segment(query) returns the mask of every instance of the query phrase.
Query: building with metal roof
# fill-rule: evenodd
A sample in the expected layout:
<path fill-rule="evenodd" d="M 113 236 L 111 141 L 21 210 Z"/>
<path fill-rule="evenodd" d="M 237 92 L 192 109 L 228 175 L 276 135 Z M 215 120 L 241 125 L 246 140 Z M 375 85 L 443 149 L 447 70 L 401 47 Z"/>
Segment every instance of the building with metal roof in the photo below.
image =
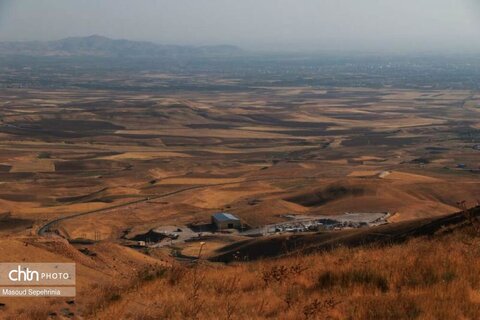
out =
<path fill-rule="evenodd" d="M 232 214 L 224 212 L 220 213 L 217 213 L 213 215 L 212 216 L 212 224 L 215 225 L 218 230 L 231 229 L 241 229 L 241 220 L 237 217 Z"/>

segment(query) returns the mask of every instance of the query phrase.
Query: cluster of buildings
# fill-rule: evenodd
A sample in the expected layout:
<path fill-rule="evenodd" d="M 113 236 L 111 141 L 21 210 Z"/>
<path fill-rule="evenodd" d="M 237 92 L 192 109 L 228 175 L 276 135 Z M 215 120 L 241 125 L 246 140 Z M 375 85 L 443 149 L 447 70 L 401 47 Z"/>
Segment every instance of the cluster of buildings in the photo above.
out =
<path fill-rule="evenodd" d="M 348 228 L 357 228 L 366 227 L 369 225 L 365 222 L 355 222 L 339 221 L 327 219 L 318 219 L 320 220 L 311 221 L 303 223 L 303 222 L 292 223 L 278 224 L 272 227 L 267 227 L 264 232 L 268 234 L 270 233 L 301 232 L 311 232 L 325 230 L 338 230 Z"/>
<path fill-rule="evenodd" d="M 377 213 L 346 213 L 340 216 L 327 216 L 311 217 L 300 219 L 295 218 L 295 216 L 288 216 L 292 221 L 270 225 L 250 231 L 242 232 L 242 234 L 247 235 L 256 233 L 261 234 L 265 234 L 289 232 L 308 232 L 324 230 L 336 230 L 369 227 L 388 223 L 387 220 L 390 215 L 388 212 L 379 212 Z M 211 219 L 213 227 L 217 230 L 222 230 L 235 229 L 243 231 L 244 227 L 239 217 L 229 213 L 224 212 L 214 214 Z"/>
<path fill-rule="evenodd" d="M 214 235 L 215 231 L 238 230 L 245 236 L 265 236 L 282 233 L 292 233 L 350 229 L 369 227 L 388 223 L 387 219 L 391 216 L 389 212 L 365 213 L 346 213 L 342 215 L 334 216 L 319 216 L 315 217 L 307 216 L 285 215 L 290 221 L 269 225 L 255 229 L 247 230 L 239 217 L 227 212 L 214 213 L 211 217 L 211 224 L 204 230 L 200 231 L 187 227 L 180 229 L 177 227 L 164 227 L 163 230 L 151 230 L 147 233 L 136 237 L 133 240 L 139 241 L 138 245 L 145 246 L 149 243 L 154 243 L 158 245 L 165 245 L 175 240 L 182 242 L 198 239 L 201 237 Z M 164 239 L 171 240 L 168 242 L 163 242 Z"/>
<path fill-rule="evenodd" d="M 307 232 L 325 230 L 336 230 L 348 228 L 358 228 L 367 227 L 370 225 L 366 222 L 340 221 L 329 219 L 319 219 L 317 220 L 311 221 L 304 223 L 286 224 L 282 224 L 276 225 L 274 231 L 275 233 L 288 232 Z"/>
<path fill-rule="evenodd" d="M 349 229 L 354 229 L 375 226 L 388 223 L 387 219 L 390 217 L 390 213 L 386 212 L 380 212 L 376 213 L 346 213 L 343 215 L 336 216 L 300 217 L 290 215 L 285 216 L 293 221 L 268 225 L 264 227 L 248 231 L 243 233 L 244 235 L 255 236 L 262 236 L 281 233 L 287 233 L 308 232 Z"/>

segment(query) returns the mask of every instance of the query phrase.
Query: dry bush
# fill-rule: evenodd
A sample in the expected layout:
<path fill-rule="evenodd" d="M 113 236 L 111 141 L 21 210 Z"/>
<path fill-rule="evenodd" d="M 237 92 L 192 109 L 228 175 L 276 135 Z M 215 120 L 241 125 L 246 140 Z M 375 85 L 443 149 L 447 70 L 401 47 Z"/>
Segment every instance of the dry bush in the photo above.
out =
<path fill-rule="evenodd" d="M 334 298 L 328 298 L 320 302 L 320 299 L 315 299 L 311 302 L 307 304 L 303 307 L 303 314 L 306 319 L 329 319 L 333 318 L 328 313 L 338 304 Z"/>
<path fill-rule="evenodd" d="M 286 281 L 292 277 L 298 276 L 304 272 L 307 268 L 298 263 L 289 266 L 283 265 L 275 265 L 267 270 L 262 271 L 262 277 L 263 281 L 266 286 L 273 282 L 278 282 L 280 283 Z"/>

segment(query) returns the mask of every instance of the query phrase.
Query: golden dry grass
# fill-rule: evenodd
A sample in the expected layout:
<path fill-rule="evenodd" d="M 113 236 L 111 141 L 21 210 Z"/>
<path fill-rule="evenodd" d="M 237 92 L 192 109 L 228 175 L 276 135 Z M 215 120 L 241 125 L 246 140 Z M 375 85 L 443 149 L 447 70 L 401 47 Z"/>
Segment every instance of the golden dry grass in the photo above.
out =
<path fill-rule="evenodd" d="M 480 315 L 480 270 L 479 249 L 480 239 L 473 237 L 467 230 L 429 240 L 423 239 L 412 240 L 406 244 L 382 248 L 365 248 L 351 249 L 341 248 L 329 253 L 321 253 L 310 256 L 294 256 L 278 260 L 243 263 L 228 266 L 203 263 L 197 266 L 189 267 L 178 265 L 156 274 L 133 291 L 122 294 L 114 301 L 110 301 L 95 311 L 94 319 L 316 319 L 478 319 Z"/>
<path fill-rule="evenodd" d="M 17 162 L 14 162 L 10 172 L 14 173 L 29 172 L 55 172 L 54 162 L 50 160 L 44 159 L 23 159 Z"/>

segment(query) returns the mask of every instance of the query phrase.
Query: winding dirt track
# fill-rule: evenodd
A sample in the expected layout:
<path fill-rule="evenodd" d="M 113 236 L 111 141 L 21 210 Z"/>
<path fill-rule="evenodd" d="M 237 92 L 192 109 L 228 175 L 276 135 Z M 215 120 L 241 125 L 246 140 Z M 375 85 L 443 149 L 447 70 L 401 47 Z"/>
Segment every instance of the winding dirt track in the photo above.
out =
<path fill-rule="evenodd" d="M 159 199 L 171 196 L 177 194 L 192 190 L 205 188 L 210 187 L 214 187 L 232 185 L 243 183 L 266 181 L 281 180 L 288 180 L 293 178 L 258 178 L 260 179 L 243 180 L 245 181 L 203 185 L 199 185 L 193 186 L 163 194 L 149 196 L 141 199 L 128 202 L 99 209 L 77 213 L 67 216 L 58 218 L 50 221 L 40 227 L 37 233 L 39 236 L 43 236 L 48 233 L 50 228 L 57 223 L 68 220 L 71 220 L 80 217 L 92 214 L 100 213 L 106 211 L 119 208 L 152 200 Z M 316 177 L 295 177 L 295 179 L 316 179 Z"/>

